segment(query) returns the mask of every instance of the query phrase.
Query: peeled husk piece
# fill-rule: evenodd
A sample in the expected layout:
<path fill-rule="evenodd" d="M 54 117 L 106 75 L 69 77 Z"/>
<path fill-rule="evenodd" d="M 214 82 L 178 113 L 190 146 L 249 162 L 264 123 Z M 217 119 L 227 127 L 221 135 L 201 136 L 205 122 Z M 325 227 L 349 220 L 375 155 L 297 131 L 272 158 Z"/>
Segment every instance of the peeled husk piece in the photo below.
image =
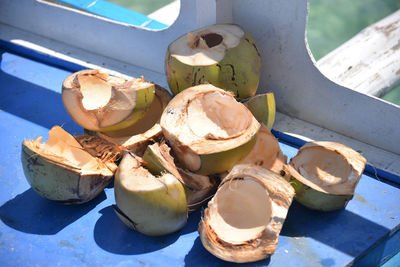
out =
<path fill-rule="evenodd" d="M 271 92 L 263 94 L 258 94 L 250 98 L 243 101 L 243 104 L 251 111 L 254 116 L 258 121 L 266 126 L 271 130 L 275 121 L 276 109 L 274 94 Z"/>
<path fill-rule="evenodd" d="M 291 183 L 297 192 L 295 198 L 298 202 L 311 209 L 326 211 L 331 211 L 344 208 L 353 197 L 355 189 L 360 179 L 366 164 L 366 160 L 361 154 L 342 144 L 334 142 L 322 141 L 317 142 L 309 142 L 299 149 L 298 154 L 289 161 L 289 171 L 291 175 Z"/>
<path fill-rule="evenodd" d="M 148 146 L 143 156 L 143 160 L 145 161 L 147 169 L 154 175 L 159 175 L 164 172 L 168 172 L 175 176 L 183 185 L 185 189 L 187 201 L 188 211 L 190 213 L 194 211 L 208 200 L 215 192 L 219 183 L 219 177 L 202 175 L 196 174 L 184 169 L 180 168 L 175 165 L 174 160 L 170 153 L 170 147 L 165 143 L 155 143 Z"/>
<path fill-rule="evenodd" d="M 240 163 L 243 164 L 253 164 L 273 171 L 279 174 L 286 171 L 287 157 L 283 153 L 280 148 L 278 141 L 279 140 L 273 136 L 268 127 L 263 124 L 261 124 L 256 143 L 251 151 Z"/>
<path fill-rule="evenodd" d="M 261 58 L 254 40 L 250 35 L 238 25 L 228 24 L 218 24 L 209 26 L 187 33 L 171 43 L 168 47 L 165 58 L 165 69 L 170 90 L 176 95 L 187 88 L 200 84 L 209 83 L 219 87 L 233 92 L 238 99 L 244 99 L 255 95 L 259 83 L 261 64 Z"/>
<path fill-rule="evenodd" d="M 217 257 L 226 261 L 241 263 L 246 262 L 252 262 L 264 259 L 274 253 L 278 243 L 279 234 L 294 196 L 294 190 L 290 184 L 277 174 L 261 167 L 248 164 L 240 164 L 235 166 L 229 174 L 224 178 L 215 195 L 209 203 L 199 224 L 199 233 L 203 246 L 211 253 Z"/>
<path fill-rule="evenodd" d="M 144 80 L 143 77 L 139 79 L 132 79 L 128 81 L 120 77 L 112 76 L 98 70 L 84 70 L 74 73 L 65 79 L 62 85 L 62 97 L 65 108 L 76 123 L 89 130 L 106 132 L 120 130 L 128 127 L 134 124 L 144 116 L 151 106 L 154 98 L 155 90 L 155 85 Z"/>
<path fill-rule="evenodd" d="M 172 99 L 164 111 L 160 121 L 163 133 L 170 146 L 171 146 L 180 164 L 186 169 L 195 173 L 206 175 L 221 173 L 231 169 L 234 165 L 242 160 L 251 150 L 255 144 L 260 125 L 248 109 L 242 104 L 236 101 L 231 93 L 209 84 L 195 86 L 184 90 Z"/>
<path fill-rule="evenodd" d="M 116 203 L 115 210 L 118 216 L 126 225 L 135 230 L 149 236 L 158 236 L 172 233 L 180 229 L 186 224 L 187 218 L 187 204 L 185 190 L 180 181 L 173 175 L 167 172 L 162 173 L 161 175 L 155 176 L 146 169 L 143 161 L 132 153 L 126 153 L 123 158 L 116 173 L 114 185 L 115 199 Z"/>
<path fill-rule="evenodd" d="M 46 143 L 41 143 L 42 137 L 40 137 L 35 140 L 23 140 L 21 158 L 26 179 L 34 190 L 42 197 L 65 204 L 83 203 L 89 201 L 97 196 L 110 182 L 117 167 L 114 161 L 118 159 L 120 152 L 118 149 L 109 150 L 109 144 L 105 144 L 103 140 L 97 139 L 91 142 L 89 140 L 85 140 L 86 146 L 97 147 L 91 152 L 97 154 L 92 156 L 74 137 L 58 126 L 54 126 L 49 132 L 49 137 Z"/>

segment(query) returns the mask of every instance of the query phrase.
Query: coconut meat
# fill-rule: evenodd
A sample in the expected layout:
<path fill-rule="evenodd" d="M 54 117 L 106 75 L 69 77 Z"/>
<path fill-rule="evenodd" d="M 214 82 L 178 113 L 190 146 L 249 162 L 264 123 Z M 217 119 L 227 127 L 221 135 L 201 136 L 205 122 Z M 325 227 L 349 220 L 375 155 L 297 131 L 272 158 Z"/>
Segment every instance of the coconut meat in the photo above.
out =
<path fill-rule="evenodd" d="M 205 66 L 215 64 L 222 60 L 224 58 L 226 50 L 237 46 L 244 35 L 244 31 L 238 26 L 225 24 L 226 25 L 214 25 L 188 33 L 188 34 L 181 37 L 174 42 L 169 47 L 169 51 L 173 57 L 185 64 L 195 66 Z"/>
<path fill-rule="evenodd" d="M 209 215 L 208 222 L 210 226 L 214 231 L 217 237 L 225 242 L 236 245 L 240 245 L 258 238 L 269 223 L 271 219 L 271 201 L 267 191 L 261 183 L 254 179 L 249 177 L 243 178 L 236 178 L 225 183 L 219 188 L 217 193 L 209 204 Z"/>
<path fill-rule="evenodd" d="M 46 143 L 41 143 L 41 137 L 35 140 L 31 141 L 26 141 L 27 146 L 38 154 L 43 155 L 57 162 L 66 163 L 71 166 L 80 169 L 84 173 L 91 173 L 95 172 L 98 173 L 102 166 L 101 162 L 97 159 L 92 156 L 82 148 L 82 146 L 76 141 L 74 137 L 58 126 L 54 126 L 49 132 L 49 137 Z"/>
<path fill-rule="evenodd" d="M 341 154 L 319 147 L 305 149 L 300 155 L 292 159 L 293 167 L 304 177 L 309 181 L 319 187 L 328 191 L 334 190 L 335 186 L 342 187 L 347 182 L 353 171 L 351 166 Z"/>
<path fill-rule="evenodd" d="M 193 134 L 201 138 L 210 139 L 226 139 L 235 137 L 239 135 L 249 127 L 252 121 L 252 114 L 246 109 L 244 105 L 238 102 L 229 95 L 223 94 L 219 92 L 208 92 L 206 93 L 197 95 L 189 104 L 187 108 L 187 120 L 192 133 Z"/>

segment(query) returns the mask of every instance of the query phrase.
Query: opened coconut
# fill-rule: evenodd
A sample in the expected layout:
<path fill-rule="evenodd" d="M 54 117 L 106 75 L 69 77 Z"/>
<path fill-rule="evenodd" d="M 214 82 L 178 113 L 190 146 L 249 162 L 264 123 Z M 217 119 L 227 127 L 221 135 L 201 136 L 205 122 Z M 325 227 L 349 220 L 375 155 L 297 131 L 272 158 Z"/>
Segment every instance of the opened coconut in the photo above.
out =
<path fill-rule="evenodd" d="M 199 84 L 210 83 L 216 86 L 233 92 L 238 99 L 244 99 L 255 95 L 259 83 L 261 64 L 261 58 L 255 42 L 251 36 L 238 25 L 226 24 L 218 24 L 202 28 L 186 34 L 182 36 L 170 44 L 167 50 L 165 60 L 165 69 L 169 86 L 171 90 L 175 95 L 185 89 Z"/>
<path fill-rule="evenodd" d="M 186 223 L 188 214 L 185 190 L 181 183 L 175 176 L 168 172 L 164 172 L 159 175 L 154 175 L 145 167 L 146 163 L 132 153 L 126 153 L 121 162 L 116 173 L 114 185 L 115 199 L 116 203 L 115 210 L 119 218 L 129 227 L 137 231 L 150 236 L 157 236 L 172 233 L 182 228 Z"/>
<path fill-rule="evenodd" d="M 300 148 L 297 155 L 290 160 L 291 185 L 296 189 L 296 195 L 295 199 L 300 203 L 309 208 L 324 211 L 330 211 L 344 208 L 353 197 L 355 189 L 360 179 L 366 164 L 366 160 L 362 155 L 350 148 L 340 143 L 324 141 L 318 142 L 310 142 Z"/>
<path fill-rule="evenodd" d="M 207 208 L 199 225 L 199 233 L 203 246 L 211 253 L 217 257 L 226 261 L 241 263 L 262 260 L 274 253 L 278 243 L 279 234 L 286 217 L 288 209 L 291 204 L 294 194 L 294 190 L 288 182 L 275 173 L 261 167 L 248 164 L 241 164 L 235 166 L 229 174 L 224 178 L 215 195 L 208 204 Z"/>
<path fill-rule="evenodd" d="M 43 197 L 51 200 L 67 204 L 87 202 L 97 196 L 110 182 L 117 167 L 114 161 L 118 159 L 120 151 L 112 145 L 106 143 L 99 138 L 89 137 L 79 137 L 82 144 L 59 126 L 55 126 L 49 132 L 49 137 L 46 143 L 41 143 L 42 137 L 40 137 L 35 140 L 25 140 L 22 144 L 22 163 L 26 179 L 34 190 Z"/>
<path fill-rule="evenodd" d="M 170 149 L 166 143 L 155 143 L 148 146 L 143 156 L 143 160 L 145 161 L 147 169 L 154 175 L 159 175 L 164 172 L 168 172 L 174 175 L 183 185 L 185 189 L 187 201 L 188 213 L 192 212 L 206 202 L 215 192 L 219 183 L 219 177 L 214 176 L 212 177 L 193 173 L 189 171 L 176 166 L 173 158 L 170 153 Z"/>
<path fill-rule="evenodd" d="M 270 93 L 258 94 L 248 99 L 243 102 L 246 107 L 251 111 L 254 116 L 258 121 L 266 126 L 270 129 L 272 129 L 275 120 L 276 108 L 274 95 L 271 91 Z"/>
<path fill-rule="evenodd" d="M 163 133 L 169 144 L 172 148 L 178 160 L 182 166 L 192 172 L 205 175 L 220 173 L 230 170 L 233 166 L 247 156 L 255 144 L 257 135 L 260 125 L 248 109 L 242 104 L 236 101 L 232 93 L 208 84 L 191 87 L 183 91 L 173 98 L 165 109 L 160 121 Z"/>
<path fill-rule="evenodd" d="M 144 116 L 151 106 L 154 98 L 155 88 L 154 84 L 147 82 L 143 79 L 132 79 L 128 81 L 122 78 L 109 75 L 98 70 L 82 70 L 71 75 L 64 80 L 62 87 L 62 97 L 65 108 L 76 123 L 89 130 L 106 132 L 120 130 L 128 127 L 134 124 Z"/>

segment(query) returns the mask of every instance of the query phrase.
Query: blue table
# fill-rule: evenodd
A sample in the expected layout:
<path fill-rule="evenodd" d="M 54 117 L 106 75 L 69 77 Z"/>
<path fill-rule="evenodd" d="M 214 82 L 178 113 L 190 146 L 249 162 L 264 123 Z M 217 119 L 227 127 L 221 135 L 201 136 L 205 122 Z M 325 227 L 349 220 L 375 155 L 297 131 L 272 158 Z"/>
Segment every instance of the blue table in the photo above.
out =
<path fill-rule="evenodd" d="M 212 266 L 231 265 L 214 257 L 203 248 L 197 232 L 197 227 L 201 214 L 201 209 L 191 215 L 185 228 L 174 234 L 155 238 L 142 235 L 127 228 L 118 218 L 111 207 L 115 203 L 112 185 L 91 202 L 77 206 L 63 206 L 39 197 L 29 186 L 24 176 L 20 160 L 21 142 L 25 139 L 32 139 L 41 135 L 46 137 L 49 129 L 55 125 L 61 125 L 71 134 L 83 134 L 82 130 L 68 115 L 63 106 L 60 93 L 62 81 L 69 75 L 83 67 L 54 59 L 19 47 L 0 42 L 1 69 L 0 74 L 0 134 L 2 142 L 0 172 L 0 266 L 175 266 L 179 265 L 196 266 Z M 345 210 L 327 213 L 311 211 L 294 202 L 291 207 L 281 233 L 276 253 L 270 259 L 246 265 L 257 266 L 341 266 L 348 264 L 356 266 L 375 266 L 384 258 L 392 255 L 400 250 L 400 185 L 395 181 L 390 184 L 379 181 L 366 172 L 362 177 L 354 197 Z M 283 151 L 289 158 L 296 154 L 299 143 L 287 138 L 282 133 L 274 132 L 280 138 L 280 144 Z"/>

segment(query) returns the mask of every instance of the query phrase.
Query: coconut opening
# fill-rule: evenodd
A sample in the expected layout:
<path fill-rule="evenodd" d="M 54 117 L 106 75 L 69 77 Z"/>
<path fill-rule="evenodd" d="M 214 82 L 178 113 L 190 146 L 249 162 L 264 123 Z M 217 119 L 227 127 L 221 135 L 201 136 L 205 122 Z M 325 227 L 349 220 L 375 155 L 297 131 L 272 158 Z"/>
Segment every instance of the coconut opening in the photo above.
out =
<path fill-rule="evenodd" d="M 41 143 L 41 138 L 26 143 L 29 147 L 37 153 L 48 157 L 52 159 L 57 162 L 64 163 L 64 162 L 73 167 L 78 168 L 84 171 L 97 171 L 101 168 L 100 161 L 92 156 L 82 148 L 82 146 L 76 141 L 74 137 L 60 127 L 55 125 L 49 132 L 49 137 L 46 143 Z"/>
<path fill-rule="evenodd" d="M 172 57 L 174 57 L 183 63 L 190 65 L 202 66 L 211 65 L 217 63 L 223 59 L 225 54 L 226 49 L 235 47 L 240 43 L 241 39 L 244 35 L 244 31 L 236 25 L 221 24 L 219 25 L 214 25 L 191 32 L 181 37 L 172 43 L 168 48 Z"/>
<path fill-rule="evenodd" d="M 87 110 L 94 110 L 103 107 L 108 103 L 111 98 L 112 94 L 112 86 L 106 81 L 95 75 L 78 75 L 77 79 L 79 83 L 81 92 L 83 97 L 82 102 L 83 107 Z"/>
<path fill-rule="evenodd" d="M 209 224 L 219 239 L 232 244 L 241 244 L 259 237 L 270 221 L 272 211 L 270 198 L 265 188 L 261 183 L 249 177 L 243 178 L 236 178 L 223 184 L 218 190 L 212 201 L 209 205 Z"/>
<path fill-rule="evenodd" d="M 238 102 L 232 97 L 229 95 L 223 94 L 219 92 L 208 92 L 208 93 L 197 95 L 189 104 L 187 108 L 188 117 L 187 121 L 191 130 L 196 136 L 208 139 L 223 139 L 235 137 L 239 135 L 249 127 L 252 121 L 252 114 L 246 109 L 244 105 Z"/>
<path fill-rule="evenodd" d="M 316 147 L 316 148 L 305 149 L 300 156 L 293 158 L 292 161 L 293 167 L 303 176 L 308 179 L 311 183 L 315 184 L 324 189 L 329 185 L 332 189 L 334 185 L 346 183 L 353 170 L 351 166 L 342 155 L 325 149 Z"/>

